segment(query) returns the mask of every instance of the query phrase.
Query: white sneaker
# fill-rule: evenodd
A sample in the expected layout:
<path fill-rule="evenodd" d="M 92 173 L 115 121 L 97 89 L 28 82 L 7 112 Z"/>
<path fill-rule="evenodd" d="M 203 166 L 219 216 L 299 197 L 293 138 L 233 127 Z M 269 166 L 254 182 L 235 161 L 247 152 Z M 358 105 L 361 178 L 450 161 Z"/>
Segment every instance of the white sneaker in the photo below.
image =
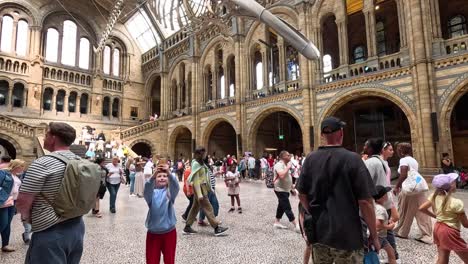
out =
<path fill-rule="evenodd" d="M 300 234 L 301 233 L 300 226 L 297 224 L 294 228 L 295 232 Z"/>
<path fill-rule="evenodd" d="M 278 229 L 286 229 L 289 228 L 279 223 L 274 223 L 274 225 L 273 226 Z"/>

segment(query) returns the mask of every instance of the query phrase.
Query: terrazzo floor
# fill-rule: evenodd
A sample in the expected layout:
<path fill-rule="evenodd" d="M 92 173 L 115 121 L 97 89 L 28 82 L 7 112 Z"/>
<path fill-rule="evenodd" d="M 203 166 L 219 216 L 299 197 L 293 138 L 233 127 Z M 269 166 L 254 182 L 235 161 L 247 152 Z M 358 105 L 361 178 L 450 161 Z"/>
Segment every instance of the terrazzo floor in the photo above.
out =
<path fill-rule="evenodd" d="M 223 183 L 218 180 L 217 187 L 217 193 L 220 204 L 220 210 L 219 219 L 223 221 L 223 226 L 230 227 L 226 237 L 213 237 L 213 228 L 193 226 L 200 233 L 192 236 L 182 235 L 183 224 L 180 217 L 189 202 L 181 191 L 176 200 L 177 223 L 178 237 L 176 263 L 204 264 L 208 263 L 237 264 L 263 263 L 268 264 L 294 264 L 302 262 L 303 249 L 305 244 L 300 235 L 294 232 L 292 228 L 288 230 L 278 230 L 272 227 L 277 203 L 276 197 L 271 189 L 267 189 L 263 183 L 245 181 L 241 183 L 241 201 L 244 214 L 228 213 L 230 201 Z M 88 264 L 114 264 L 127 263 L 132 264 L 145 263 L 145 238 L 146 232 L 144 224 L 147 211 L 147 207 L 143 199 L 129 196 L 129 188 L 122 185 L 118 193 L 117 214 L 110 214 L 108 210 L 108 192 L 102 201 L 103 217 L 99 219 L 88 215 L 84 217 L 86 225 L 85 247 L 81 263 Z M 402 263 L 435 263 L 436 251 L 435 246 L 424 245 L 413 240 L 403 240 L 397 240 Z M 0 253 L 0 264 L 16 264 L 23 263 L 27 248 L 21 240 L 22 226 L 18 216 L 13 219 L 13 227 L 10 245 L 18 250 L 13 253 Z M 457 193 L 458 197 L 468 204 L 468 193 Z M 298 201 L 297 197 L 292 197 L 291 201 L 296 214 Z M 456 256 L 452 256 L 449 263 L 462 263 Z M 468 231 L 462 231 L 462 237 L 468 241 Z M 282 222 L 287 225 L 287 219 L 285 215 Z M 410 237 L 417 236 L 416 232 L 412 231 Z M 417 228 L 414 223 L 413 230 Z"/>

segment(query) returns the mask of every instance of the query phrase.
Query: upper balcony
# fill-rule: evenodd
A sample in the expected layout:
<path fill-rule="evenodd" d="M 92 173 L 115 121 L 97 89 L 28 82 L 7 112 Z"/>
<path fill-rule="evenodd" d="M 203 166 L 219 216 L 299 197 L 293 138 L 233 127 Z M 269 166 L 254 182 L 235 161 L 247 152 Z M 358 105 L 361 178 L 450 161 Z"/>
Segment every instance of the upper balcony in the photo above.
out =
<path fill-rule="evenodd" d="M 8 56 L 9 55 L 0 54 L 0 71 L 3 72 L 13 73 L 18 75 L 27 76 L 29 75 L 29 68 L 30 62 L 27 60 L 21 58 Z"/>
<path fill-rule="evenodd" d="M 43 70 L 43 75 L 44 79 L 51 80 L 57 82 L 67 83 L 70 84 L 77 85 L 88 88 L 92 87 L 92 74 L 88 71 L 82 71 L 74 69 L 71 69 L 60 67 L 49 65 L 44 65 Z"/>

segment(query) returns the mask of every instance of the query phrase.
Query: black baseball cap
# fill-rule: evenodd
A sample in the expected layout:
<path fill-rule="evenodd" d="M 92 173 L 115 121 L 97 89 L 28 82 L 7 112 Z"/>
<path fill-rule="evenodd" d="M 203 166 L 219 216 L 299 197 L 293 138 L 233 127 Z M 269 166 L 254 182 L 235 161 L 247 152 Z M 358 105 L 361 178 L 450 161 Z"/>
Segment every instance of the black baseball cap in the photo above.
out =
<path fill-rule="evenodd" d="M 386 187 L 379 185 L 377 185 L 376 188 L 376 194 L 372 197 L 376 200 L 380 199 L 381 198 L 387 193 L 391 191 L 391 189 L 390 187 Z"/>
<path fill-rule="evenodd" d="M 338 118 L 332 116 L 324 119 L 321 124 L 321 133 L 326 134 L 330 134 L 335 132 L 341 129 L 345 126 L 346 126 L 346 123 L 342 121 Z"/>

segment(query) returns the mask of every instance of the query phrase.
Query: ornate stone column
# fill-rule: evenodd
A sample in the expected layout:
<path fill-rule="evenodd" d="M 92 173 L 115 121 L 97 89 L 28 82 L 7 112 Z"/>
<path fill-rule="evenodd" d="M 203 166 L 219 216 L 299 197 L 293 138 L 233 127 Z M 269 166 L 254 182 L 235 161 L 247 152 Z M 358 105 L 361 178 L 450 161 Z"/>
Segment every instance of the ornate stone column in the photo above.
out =
<path fill-rule="evenodd" d="M 348 44 L 347 27 L 345 19 L 343 19 L 339 21 L 336 21 L 338 32 L 339 49 L 340 57 L 340 66 L 343 65 L 347 65 L 349 62 L 348 48 Z"/>
<path fill-rule="evenodd" d="M 13 96 L 14 83 L 12 82 L 13 83 L 9 83 L 8 93 L 7 106 L 9 112 L 13 111 L 12 110 L 13 101 L 12 94 Z"/>
<path fill-rule="evenodd" d="M 375 31 L 376 26 L 375 17 L 375 8 L 372 2 L 371 1 L 371 5 L 363 11 L 363 12 L 365 19 L 366 27 L 365 25 L 366 31 L 366 35 L 368 51 L 368 58 L 371 58 L 377 56 L 376 33 L 376 29 Z"/>
<path fill-rule="evenodd" d="M 279 66 L 278 64 L 279 70 L 279 78 L 278 83 L 287 81 L 287 70 L 288 64 L 287 66 L 286 49 L 286 45 L 283 38 L 279 36 L 278 37 L 278 41 L 279 59 Z"/>

